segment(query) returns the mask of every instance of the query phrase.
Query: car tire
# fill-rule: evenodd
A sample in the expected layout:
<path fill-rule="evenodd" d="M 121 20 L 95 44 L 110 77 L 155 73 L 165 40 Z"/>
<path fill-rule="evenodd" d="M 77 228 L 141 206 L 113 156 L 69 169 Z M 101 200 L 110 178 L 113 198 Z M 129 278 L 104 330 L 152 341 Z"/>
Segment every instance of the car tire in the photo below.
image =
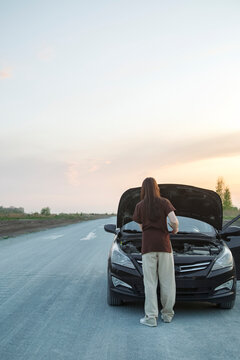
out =
<path fill-rule="evenodd" d="M 222 309 L 232 309 L 234 307 L 235 301 L 236 300 L 231 300 L 233 301 L 229 301 L 221 303 L 218 304 L 218 307 Z"/>
<path fill-rule="evenodd" d="M 120 299 L 113 295 L 112 291 L 110 289 L 108 284 L 107 295 L 107 301 L 108 305 L 113 306 L 119 306 L 123 303 L 122 302 Z"/>

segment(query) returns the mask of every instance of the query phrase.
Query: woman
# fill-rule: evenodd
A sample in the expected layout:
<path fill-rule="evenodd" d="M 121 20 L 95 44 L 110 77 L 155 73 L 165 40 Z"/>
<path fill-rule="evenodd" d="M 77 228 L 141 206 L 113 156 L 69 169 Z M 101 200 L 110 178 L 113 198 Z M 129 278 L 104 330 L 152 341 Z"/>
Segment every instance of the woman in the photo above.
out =
<path fill-rule="evenodd" d="M 141 200 L 136 206 L 133 216 L 133 220 L 139 223 L 142 228 L 142 250 L 143 272 L 145 296 L 145 317 L 140 320 L 140 323 L 149 326 L 157 326 L 158 311 L 157 290 L 158 278 L 160 285 L 160 291 L 162 308 L 161 313 L 161 317 L 164 322 L 171 322 L 174 314 L 173 307 L 175 303 L 176 286 L 175 282 L 174 263 L 172 249 L 167 224 L 167 216 L 169 219 L 173 234 L 178 233 L 178 221 L 174 212 L 175 209 L 169 200 L 160 196 L 160 191 L 155 178 L 149 177 L 143 181 L 141 191 Z"/>

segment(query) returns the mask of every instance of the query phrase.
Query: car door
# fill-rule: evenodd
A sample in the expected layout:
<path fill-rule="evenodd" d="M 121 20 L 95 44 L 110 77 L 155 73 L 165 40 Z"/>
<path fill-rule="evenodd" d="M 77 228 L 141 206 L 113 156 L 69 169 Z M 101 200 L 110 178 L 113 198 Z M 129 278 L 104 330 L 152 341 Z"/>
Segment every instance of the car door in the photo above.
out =
<path fill-rule="evenodd" d="M 240 280 L 240 235 L 234 236 L 228 235 L 226 241 L 227 239 L 226 243 L 227 245 L 230 249 L 234 258 L 236 269 L 237 279 Z M 222 230 L 222 234 L 236 230 L 237 232 L 238 228 L 240 232 L 240 214 L 236 217 L 224 225 Z"/>

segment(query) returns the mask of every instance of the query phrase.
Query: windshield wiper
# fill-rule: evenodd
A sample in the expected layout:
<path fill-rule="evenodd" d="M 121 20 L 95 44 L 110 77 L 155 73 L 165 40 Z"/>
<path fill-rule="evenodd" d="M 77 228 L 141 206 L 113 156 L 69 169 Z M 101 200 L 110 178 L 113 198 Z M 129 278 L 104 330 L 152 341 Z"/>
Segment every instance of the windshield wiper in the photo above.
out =
<path fill-rule="evenodd" d="M 125 230 L 124 228 L 123 232 L 132 233 L 142 233 L 142 231 L 134 230 L 129 230 L 131 229 Z"/>
<path fill-rule="evenodd" d="M 182 231 L 178 231 L 178 233 L 174 235 L 183 234 L 194 235 L 201 236 L 210 237 L 212 236 L 204 233 L 198 232 L 190 232 Z"/>
<path fill-rule="evenodd" d="M 178 231 L 177 234 L 191 234 L 191 232 L 182 231 Z M 171 233 L 171 232 L 170 231 L 170 233 Z"/>

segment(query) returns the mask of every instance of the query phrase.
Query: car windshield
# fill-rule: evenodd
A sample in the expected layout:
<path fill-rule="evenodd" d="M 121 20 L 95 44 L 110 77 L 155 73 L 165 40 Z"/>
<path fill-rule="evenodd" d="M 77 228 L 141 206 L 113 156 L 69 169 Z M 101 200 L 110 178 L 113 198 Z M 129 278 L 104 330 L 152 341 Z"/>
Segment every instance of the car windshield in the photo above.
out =
<path fill-rule="evenodd" d="M 214 227 L 202 221 L 187 217 L 178 216 L 179 226 L 179 233 L 188 233 L 203 234 L 209 236 L 214 236 L 216 233 Z M 122 228 L 122 230 L 126 232 L 141 232 L 141 229 L 139 224 L 133 221 L 126 223 Z M 168 230 L 170 231 L 172 230 L 169 224 L 170 221 L 168 219 Z"/>

